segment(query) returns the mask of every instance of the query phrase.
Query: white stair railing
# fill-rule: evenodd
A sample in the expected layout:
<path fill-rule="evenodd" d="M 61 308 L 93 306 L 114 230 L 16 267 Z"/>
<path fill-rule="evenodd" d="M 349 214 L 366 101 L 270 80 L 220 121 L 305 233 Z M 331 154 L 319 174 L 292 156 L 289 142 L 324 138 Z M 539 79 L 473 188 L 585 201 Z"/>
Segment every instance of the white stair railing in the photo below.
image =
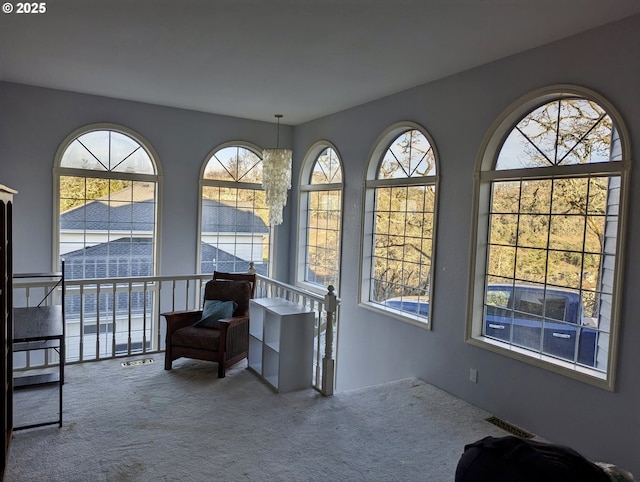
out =
<path fill-rule="evenodd" d="M 328 396 L 334 394 L 335 378 L 334 342 L 339 311 L 339 300 L 334 292 L 335 288 L 330 285 L 327 294 L 323 296 L 273 279 L 258 275 L 256 298 L 269 297 L 276 297 L 283 298 L 309 308 L 315 313 L 314 340 L 314 363 L 313 386 L 324 395 Z"/>
<path fill-rule="evenodd" d="M 65 306 L 66 318 L 66 364 L 163 352 L 165 323 L 160 312 L 198 309 L 202 306 L 203 286 L 211 278 L 211 274 L 194 274 L 190 275 L 65 280 L 66 288 Z M 335 378 L 334 342 L 339 310 L 339 301 L 331 285 L 325 297 L 258 274 L 257 280 L 256 297 L 281 297 L 309 308 L 315 313 L 314 366 L 312 385 L 324 395 L 333 395 Z M 31 306 L 42 298 L 41 294 L 51 289 L 51 283 L 33 280 L 24 283 L 17 279 L 14 282 L 14 306 Z M 57 353 L 44 350 L 27 355 L 14 355 L 14 368 L 18 370 L 57 365 Z M 61 299 L 59 290 L 52 299 Z"/>

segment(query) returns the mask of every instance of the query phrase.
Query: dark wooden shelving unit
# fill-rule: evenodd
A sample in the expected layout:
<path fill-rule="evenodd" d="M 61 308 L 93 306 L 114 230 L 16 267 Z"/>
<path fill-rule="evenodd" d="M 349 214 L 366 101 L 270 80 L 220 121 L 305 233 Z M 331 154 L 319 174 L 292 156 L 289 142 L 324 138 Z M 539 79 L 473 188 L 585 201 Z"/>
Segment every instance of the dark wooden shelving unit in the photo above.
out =
<path fill-rule="evenodd" d="M 52 284 L 37 306 L 13 308 L 13 325 L 14 329 L 12 352 L 23 352 L 53 349 L 59 354 L 59 366 L 45 369 L 29 370 L 13 373 L 13 390 L 49 384 L 58 384 L 58 417 L 54 420 L 50 420 L 13 427 L 13 431 L 55 424 L 62 427 L 62 415 L 65 351 L 65 327 L 64 304 L 65 297 L 64 266 L 63 260 L 61 272 L 49 273 L 30 273 L 14 274 L 14 279 L 46 279 Z M 61 288 L 60 304 L 45 304 L 59 287 Z"/>
<path fill-rule="evenodd" d="M 3 391 L 2 402 L 0 408 L 0 423 L 2 427 L 2 459 L 0 463 L 0 479 L 4 480 L 5 470 L 8 457 L 8 452 L 13 430 L 13 353 L 12 349 L 13 321 L 13 295 L 12 234 L 13 198 L 17 192 L 0 184 L 0 345 L 2 349 L 2 356 L 0 356 L 0 383 Z"/>

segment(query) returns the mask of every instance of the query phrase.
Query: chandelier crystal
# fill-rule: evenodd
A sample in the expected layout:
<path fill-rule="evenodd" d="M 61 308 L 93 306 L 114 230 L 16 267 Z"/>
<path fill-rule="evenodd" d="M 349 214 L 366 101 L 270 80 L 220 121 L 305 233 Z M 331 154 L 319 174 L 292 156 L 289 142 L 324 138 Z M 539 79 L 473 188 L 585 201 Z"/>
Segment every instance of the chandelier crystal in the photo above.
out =
<path fill-rule="evenodd" d="M 281 114 L 274 115 L 278 120 L 276 149 L 263 149 L 263 187 L 265 190 L 265 200 L 269 210 L 269 222 L 271 226 L 278 225 L 283 222 L 283 209 L 286 204 L 288 191 L 291 187 L 292 151 L 289 149 L 279 149 L 279 126 Z"/>

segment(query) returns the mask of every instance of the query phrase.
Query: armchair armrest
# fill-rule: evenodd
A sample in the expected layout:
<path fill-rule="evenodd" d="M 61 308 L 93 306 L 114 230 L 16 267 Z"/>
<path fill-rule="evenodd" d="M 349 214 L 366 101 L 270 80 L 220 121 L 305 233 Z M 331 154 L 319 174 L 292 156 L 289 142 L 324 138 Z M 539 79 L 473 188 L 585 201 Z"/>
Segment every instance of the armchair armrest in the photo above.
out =
<path fill-rule="evenodd" d="M 227 318 L 223 318 L 218 320 L 219 326 L 222 331 L 224 325 L 227 329 L 249 321 L 249 317 L 245 315 L 243 316 L 238 316 Z"/>
<path fill-rule="evenodd" d="M 202 316 L 202 310 L 192 310 L 188 311 L 180 311 L 161 313 L 161 316 L 165 317 L 167 324 L 167 329 L 166 333 L 167 339 L 170 339 L 171 334 L 178 329 L 191 325 L 198 321 Z"/>

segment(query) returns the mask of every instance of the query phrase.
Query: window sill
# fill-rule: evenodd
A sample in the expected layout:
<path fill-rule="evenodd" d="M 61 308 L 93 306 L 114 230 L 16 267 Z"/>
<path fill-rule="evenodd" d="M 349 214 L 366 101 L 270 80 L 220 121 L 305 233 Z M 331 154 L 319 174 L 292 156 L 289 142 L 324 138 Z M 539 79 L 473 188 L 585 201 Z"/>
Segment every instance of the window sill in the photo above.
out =
<path fill-rule="evenodd" d="M 606 390 L 613 391 L 613 382 L 611 373 L 607 374 L 597 370 L 582 366 L 573 364 L 553 357 L 538 353 L 482 336 L 467 338 L 466 342 L 474 346 L 485 349 L 547 370 Z"/>
<path fill-rule="evenodd" d="M 417 315 L 411 315 L 405 312 L 395 309 L 383 306 L 375 303 L 365 302 L 361 302 L 358 306 L 363 308 L 395 319 L 430 331 L 431 327 L 430 319 Z"/>

